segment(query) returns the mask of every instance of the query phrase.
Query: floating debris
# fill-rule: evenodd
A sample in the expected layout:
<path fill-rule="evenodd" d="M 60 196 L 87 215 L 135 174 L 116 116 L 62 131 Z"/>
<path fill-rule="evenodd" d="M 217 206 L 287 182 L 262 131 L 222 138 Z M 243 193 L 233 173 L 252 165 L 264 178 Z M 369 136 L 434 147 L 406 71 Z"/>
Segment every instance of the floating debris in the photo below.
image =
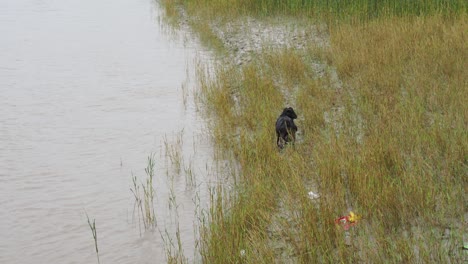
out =
<path fill-rule="evenodd" d="M 349 215 L 338 217 L 340 218 L 335 219 L 335 223 L 338 225 L 341 225 L 344 229 L 345 230 L 349 230 L 349 228 L 357 224 L 358 221 L 361 217 L 353 212 L 351 210 L 349 214 Z"/>
<path fill-rule="evenodd" d="M 318 194 L 313 192 L 313 191 L 309 191 L 311 192 L 308 192 L 308 197 L 313 200 L 316 199 L 317 199 L 321 196 Z"/>

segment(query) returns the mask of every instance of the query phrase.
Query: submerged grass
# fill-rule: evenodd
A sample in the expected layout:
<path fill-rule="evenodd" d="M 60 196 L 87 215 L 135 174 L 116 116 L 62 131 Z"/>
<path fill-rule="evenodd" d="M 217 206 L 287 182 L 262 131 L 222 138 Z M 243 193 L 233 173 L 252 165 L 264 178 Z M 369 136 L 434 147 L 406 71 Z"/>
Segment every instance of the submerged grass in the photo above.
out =
<path fill-rule="evenodd" d="M 151 154 L 147 159 L 147 167 L 145 168 L 145 172 L 147 177 L 145 181 L 139 184 L 136 176 L 132 175 L 132 179 L 133 187 L 130 188 L 135 200 L 134 202 L 133 217 L 137 216 L 138 220 L 140 235 L 141 236 L 142 232 L 141 227 L 141 223 L 143 223 L 144 229 L 147 230 L 153 228 L 157 225 L 155 212 L 154 209 L 154 203 L 155 191 L 153 185 L 154 172 L 155 162 L 155 155 Z"/>
<path fill-rule="evenodd" d="M 241 175 L 233 190 L 220 185 L 212 194 L 208 220 L 200 232 L 200 252 L 205 263 L 261 263 L 282 262 L 308 263 L 339 262 L 351 263 L 410 262 L 463 262 L 467 258 L 460 249 L 466 232 L 468 155 L 467 109 L 468 30 L 466 3 L 459 1 L 419 1 L 357 1 L 341 7 L 335 1 L 180 1 L 191 13 L 195 5 L 206 7 L 208 11 L 225 15 L 228 9 L 230 13 L 258 15 L 276 13 L 268 10 L 286 9 L 294 15 L 294 6 L 320 5 L 331 10 L 328 15 L 335 18 L 348 11 L 357 12 L 355 18 L 360 21 L 363 16 L 380 16 L 364 23 L 346 23 L 350 20 L 329 26 L 330 46 L 319 47 L 312 41 L 305 43 L 305 49 L 285 48 L 281 50 L 259 52 L 251 62 L 238 66 L 223 61 L 210 70 L 198 69 L 201 97 L 213 122 L 211 129 L 215 142 L 222 151 L 231 153 L 240 169 Z M 275 146 L 274 123 L 285 104 L 293 105 L 300 118 L 297 123 L 301 133 L 295 147 L 279 152 Z M 350 210 L 358 212 L 364 218 L 347 233 L 335 226 L 334 219 Z M 312 200 L 306 195 L 310 190 L 319 193 L 320 197 Z M 325 65 L 325 73 L 318 73 L 313 64 Z M 207 25 L 209 21 L 198 22 L 192 22 Z M 422 13 L 426 16 L 409 16 Z"/>
<path fill-rule="evenodd" d="M 98 264 L 100 263 L 99 253 L 98 244 L 97 235 L 97 231 L 95 219 L 93 219 L 92 225 L 87 213 L 86 212 L 87 220 L 88 224 L 92 233 L 95 246 L 95 250 Z"/>

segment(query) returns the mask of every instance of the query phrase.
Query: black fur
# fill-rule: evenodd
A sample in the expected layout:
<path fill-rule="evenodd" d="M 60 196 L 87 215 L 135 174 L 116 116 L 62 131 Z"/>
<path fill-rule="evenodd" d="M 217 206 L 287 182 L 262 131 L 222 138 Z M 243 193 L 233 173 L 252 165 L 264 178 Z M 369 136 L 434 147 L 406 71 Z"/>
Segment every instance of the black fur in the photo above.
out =
<path fill-rule="evenodd" d="M 281 141 L 280 143 L 280 138 L 286 143 L 290 142 L 294 143 L 295 141 L 295 135 L 298 129 L 293 120 L 297 118 L 297 116 L 292 107 L 284 108 L 284 109 L 282 113 L 278 118 L 275 125 L 277 138 L 277 144 L 279 148 L 283 148 L 283 145 Z"/>

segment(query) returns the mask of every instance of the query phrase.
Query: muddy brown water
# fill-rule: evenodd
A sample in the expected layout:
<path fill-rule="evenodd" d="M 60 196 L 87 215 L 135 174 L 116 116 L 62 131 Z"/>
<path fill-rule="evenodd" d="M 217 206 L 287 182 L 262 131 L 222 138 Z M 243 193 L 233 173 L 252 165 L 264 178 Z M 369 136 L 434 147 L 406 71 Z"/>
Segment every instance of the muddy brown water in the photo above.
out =
<path fill-rule="evenodd" d="M 194 81 L 193 72 L 194 59 L 210 57 L 196 43 L 176 33 L 165 30 L 160 21 L 161 11 L 153 0 L 1 0 L 0 6 L 0 263 L 97 263 L 92 235 L 87 222 L 86 213 L 96 221 L 99 251 L 101 263 L 161 263 L 166 261 L 163 237 L 166 230 L 174 240 L 176 222 L 174 212 L 168 207 L 171 186 L 172 184 L 178 206 L 178 217 L 184 253 L 192 262 L 195 254 L 194 241 L 195 210 L 206 206 L 207 182 L 213 166 L 212 148 L 204 130 L 205 122 L 198 113 L 193 98 Z M 137 221 L 132 219 L 134 200 L 131 192 L 132 174 L 144 180 L 147 156 L 155 152 L 156 169 L 154 186 L 156 190 L 155 207 L 158 229 L 140 234 Z M 182 171 L 192 171 L 196 183 L 188 187 L 183 173 L 175 173 L 170 160 L 166 158 L 164 141 L 173 145 L 179 135 L 182 140 L 181 149 Z"/>

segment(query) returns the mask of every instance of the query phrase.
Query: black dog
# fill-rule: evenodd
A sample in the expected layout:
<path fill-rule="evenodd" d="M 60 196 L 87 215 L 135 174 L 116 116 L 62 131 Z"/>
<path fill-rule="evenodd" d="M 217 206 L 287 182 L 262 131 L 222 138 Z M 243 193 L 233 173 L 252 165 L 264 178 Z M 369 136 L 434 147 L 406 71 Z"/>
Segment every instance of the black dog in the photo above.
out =
<path fill-rule="evenodd" d="M 280 138 L 286 143 L 290 142 L 294 143 L 295 141 L 295 135 L 298 129 L 293 120 L 297 118 L 297 116 L 292 107 L 284 108 L 284 109 L 282 113 L 277 120 L 275 125 L 276 129 L 277 139 L 277 144 L 279 148 L 283 148 L 283 142 L 280 142 Z"/>

